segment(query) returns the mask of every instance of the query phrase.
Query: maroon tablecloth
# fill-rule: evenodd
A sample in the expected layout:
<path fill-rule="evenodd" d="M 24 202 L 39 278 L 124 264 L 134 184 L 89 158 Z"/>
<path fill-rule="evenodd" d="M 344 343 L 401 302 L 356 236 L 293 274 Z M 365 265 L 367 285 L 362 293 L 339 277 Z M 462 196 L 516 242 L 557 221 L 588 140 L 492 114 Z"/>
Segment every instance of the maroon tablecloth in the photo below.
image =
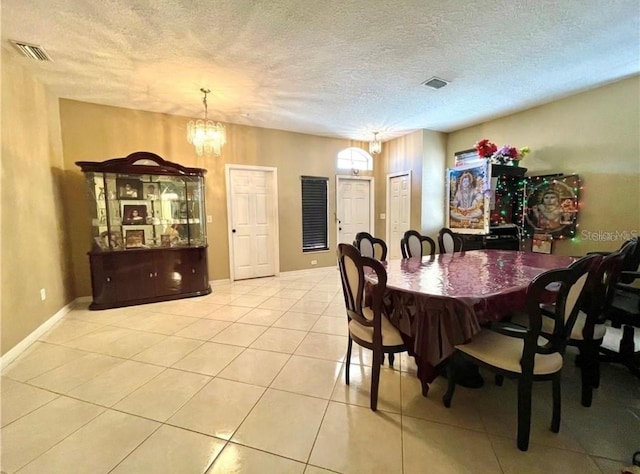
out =
<path fill-rule="evenodd" d="M 501 320 L 511 312 L 523 309 L 529 282 L 539 274 L 549 269 L 566 267 L 576 259 L 570 257 L 500 250 L 478 250 L 468 252 L 444 254 L 418 259 L 391 260 L 385 263 L 387 271 L 387 295 L 385 302 L 392 323 L 399 328 L 419 367 L 418 375 L 423 382 L 430 383 L 437 375 L 436 366 L 453 353 L 455 346 L 471 339 L 480 329 L 480 323 Z"/>

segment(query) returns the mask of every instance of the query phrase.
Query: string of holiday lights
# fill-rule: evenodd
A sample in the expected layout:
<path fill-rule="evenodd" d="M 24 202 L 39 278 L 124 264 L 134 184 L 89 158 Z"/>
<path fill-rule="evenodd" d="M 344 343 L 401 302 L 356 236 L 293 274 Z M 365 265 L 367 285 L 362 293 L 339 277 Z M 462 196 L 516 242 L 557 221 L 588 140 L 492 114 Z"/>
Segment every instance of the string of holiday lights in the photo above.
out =
<path fill-rule="evenodd" d="M 544 240 L 553 239 L 571 239 L 575 242 L 578 226 L 577 218 L 582 206 L 580 199 L 581 182 L 578 175 L 556 175 L 521 177 L 505 175 L 498 175 L 495 193 L 495 204 L 490 216 L 492 225 L 515 224 L 519 226 L 521 239 L 531 239 L 538 234 L 545 235 Z M 548 210 L 548 214 L 553 216 L 554 220 L 553 225 L 547 223 L 543 225 L 536 221 L 535 214 L 535 206 L 544 208 L 545 204 L 542 200 L 543 194 L 553 194 L 557 202 Z"/>

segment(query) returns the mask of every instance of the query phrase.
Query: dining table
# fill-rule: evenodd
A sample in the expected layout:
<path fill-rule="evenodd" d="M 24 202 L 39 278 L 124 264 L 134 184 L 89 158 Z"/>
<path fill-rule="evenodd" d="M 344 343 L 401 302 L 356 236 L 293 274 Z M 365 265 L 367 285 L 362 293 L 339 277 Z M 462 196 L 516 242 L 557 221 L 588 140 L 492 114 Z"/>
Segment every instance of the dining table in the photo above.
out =
<path fill-rule="evenodd" d="M 415 358 L 422 387 L 423 395 L 427 395 L 430 383 L 440 374 L 440 366 L 455 352 L 455 346 L 470 341 L 480 330 L 483 324 L 503 320 L 516 312 L 524 309 L 528 286 L 535 277 L 548 270 L 567 267 L 577 259 L 573 257 L 517 251 L 485 249 L 387 261 L 383 262 L 387 273 L 387 289 L 385 295 L 385 310 L 394 326 L 398 328 L 411 355 Z"/>

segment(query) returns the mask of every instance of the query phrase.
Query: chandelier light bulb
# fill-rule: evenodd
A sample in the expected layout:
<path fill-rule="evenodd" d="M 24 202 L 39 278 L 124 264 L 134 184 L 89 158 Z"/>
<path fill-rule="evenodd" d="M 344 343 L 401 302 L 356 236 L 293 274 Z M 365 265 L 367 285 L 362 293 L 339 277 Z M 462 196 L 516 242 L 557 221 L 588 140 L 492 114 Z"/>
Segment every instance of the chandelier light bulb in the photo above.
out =
<path fill-rule="evenodd" d="M 220 156 L 222 147 L 226 142 L 226 131 L 224 125 L 220 123 L 215 123 L 208 119 L 207 95 L 211 90 L 203 88 L 200 90 L 204 93 L 203 102 L 205 112 L 204 116 L 204 120 L 199 119 L 189 121 L 187 128 L 187 138 L 189 143 L 194 145 L 197 156 L 214 154 L 216 156 Z"/>
<path fill-rule="evenodd" d="M 380 140 L 377 139 L 378 132 L 374 132 L 374 138 L 369 144 L 369 150 L 370 154 L 377 154 L 381 153 L 381 144 Z"/>

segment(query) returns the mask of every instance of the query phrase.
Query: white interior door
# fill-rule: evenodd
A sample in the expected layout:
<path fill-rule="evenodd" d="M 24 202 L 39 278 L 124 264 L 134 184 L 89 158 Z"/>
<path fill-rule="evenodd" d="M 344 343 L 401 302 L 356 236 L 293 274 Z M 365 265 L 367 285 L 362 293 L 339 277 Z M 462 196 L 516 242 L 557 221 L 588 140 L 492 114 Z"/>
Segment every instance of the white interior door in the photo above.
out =
<path fill-rule="evenodd" d="M 246 167 L 227 165 L 227 194 L 230 239 L 231 279 L 236 280 L 269 276 L 276 274 L 278 270 L 277 205 L 276 172 L 275 168 Z"/>
<path fill-rule="evenodd" d="M 410 230 L 410 208 L 411 180 L 410 173 L 402 173 L 404 174 L 391 175 L 388 177 L 387 196 L 387 235 L 388 259 L 401 258 L 402 256 L 400 246 L 400 242 L 406 230 Z"/>
<path fill-rule="evenodd" d="M 372 183 L 373 178 L 365 177 L 361 178 L 341 177 L 339 176 L 337 180 L 337 203 L 336 207 L 338 236 L 338 243 L 352 243 L 357 233 L 362 231 L 372 233 L 373 211 Z"/>

